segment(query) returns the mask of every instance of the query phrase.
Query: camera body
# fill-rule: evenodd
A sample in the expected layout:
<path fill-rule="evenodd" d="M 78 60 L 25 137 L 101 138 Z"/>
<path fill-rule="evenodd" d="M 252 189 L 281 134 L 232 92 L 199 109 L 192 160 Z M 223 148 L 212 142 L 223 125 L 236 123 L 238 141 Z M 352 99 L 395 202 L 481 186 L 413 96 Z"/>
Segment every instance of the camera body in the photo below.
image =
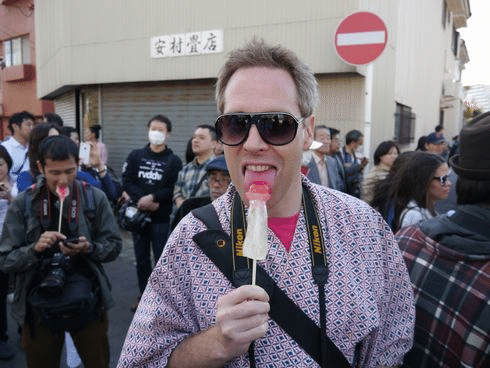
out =
<path fill-rule="evenodd" d="M 148 226 L 151 224 L 152 220 L 148 213 L 140 210 L 135 205 L 130 202 L 123 205 L 119 211 L 118 221 L 120 226 L 124 229 L 130 231 L 139 232 L 141 233 L 147 230 Z"/>
<path fill-rule="evenodd" d="M 42 263 L 42 269 L 44 277 L 39 285 L 39 292 L 44 295 L 51 296 L 61 295 L 66 281 L 67 273 L 71 272 L 73 267 L 71 257 L 63 254 L 58 247 L 51 252 L 47 250 Z"/>

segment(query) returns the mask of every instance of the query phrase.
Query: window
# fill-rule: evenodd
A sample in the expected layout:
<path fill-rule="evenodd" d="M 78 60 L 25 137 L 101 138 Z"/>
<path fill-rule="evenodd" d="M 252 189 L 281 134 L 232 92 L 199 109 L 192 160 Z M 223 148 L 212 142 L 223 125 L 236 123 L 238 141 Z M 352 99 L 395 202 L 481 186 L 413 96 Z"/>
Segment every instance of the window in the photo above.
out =
<path fill-rule="evenodd" d="M 396 102 L 395 125 L 395 135 L 394 139 L 397 143 L 404 144 L 408 144 L 414 141 L 415 114 L 413 114 L 410 107 L 397 103 Z"/>
<path fill-rule="evenodd" d="M 460 36 L 459 32 L 454 28 L 453 27 L 452 37 L 452 41 L 451 45 L 453 54 L 457 57 L 458 49 L 459 36 Z"/>
<path fill-rule="evenodd" d="M 5 64 L 7 67 L 12 66 L 31 63 L 30 52 L 30 47 L 29 36 L 24 36 L 2 41 L 4 44 L 4 54 Z"/>
<path fill-rule="evenodd" d="M 447 7 L 446 0 L 442 0 L 443 4 L 442 15 L 442 24 L 445 30 L 448 17 L 448 9 Z"/>

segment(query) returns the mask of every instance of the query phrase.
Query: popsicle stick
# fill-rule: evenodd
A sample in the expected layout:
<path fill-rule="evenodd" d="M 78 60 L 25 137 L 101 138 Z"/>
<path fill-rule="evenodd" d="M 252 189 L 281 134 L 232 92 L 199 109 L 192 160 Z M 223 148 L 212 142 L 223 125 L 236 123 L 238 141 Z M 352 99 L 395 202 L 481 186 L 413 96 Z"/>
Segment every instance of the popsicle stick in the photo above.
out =
<path fill-rule="evenodd" d="M 253 259 L 252 277 L 252 285 L 256 285 L 256 261 L 257 260 Z"/>
<path fill-rule="evenodd" d="M 61 232 L 62 215 L 63 213 L 63 200 L 60 200 L 60 206 L 59 217 L 59 221 L 58 232 Z"/>

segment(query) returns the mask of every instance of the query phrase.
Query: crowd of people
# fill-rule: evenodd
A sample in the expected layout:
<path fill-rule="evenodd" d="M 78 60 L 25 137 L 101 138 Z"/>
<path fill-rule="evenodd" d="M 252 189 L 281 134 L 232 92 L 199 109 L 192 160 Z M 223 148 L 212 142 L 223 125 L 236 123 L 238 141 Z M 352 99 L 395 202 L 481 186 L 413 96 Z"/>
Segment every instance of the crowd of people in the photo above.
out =
<path fill-rule="evenodd" d="M 318 98 L 316 81 L 310 69 L 290 50 L 255 39 L 242 48 L 232 51 L 219 73 L 215 92 L 220 115 L 214 125 L 198 125 L 188 143 L 184 164 L 168 145 L 173 123 L 165 115 L 155 115 L 147 121 L 148 144 L 127 154 L 120 181 L 108 165 L 109 153 L 101 138 L 101 125 L 87 127 L 82 144 L 77 129 L 63 125 L 62 118 L 50 112 L 40 123 L 28 112 L 15 113 L 8 122 L 12 135 L 0 145 L 0 318 L 0 359 L 10 359 L 14 353 L 8 343 L 6 305 L 9 284 L 13 285 L 12 312 L 19 329 L 28 367 L 58 366 L 63 343 L 88 367 L 109 367 L 108 312 L 113 303 L 102 263 L 114 260 L 121 250 L 121 230 L 128 222 L 117 224 L 117 217 L 130 218 L 138 284 L 131 310 L 135 313 L 117 367 L 165 366 L 170 367 L 318 366 L 355 367 L 482 367 L 490 365 L 490 325 L 488 299 L 490 288 L 490 160 L 484 145 L 490 136 L 490 113 L 482 114 L 466 125 L 452 147 L 447 143 L 442 125 L 419 140 L 416 151 L 402 151 L 395 141 L 382 141 L 371 159 L 358 153 L 364 137 L 359 130 L 347 131 L 342 146 L 340 130 L 316 122 L 313 113 Z M 266 259 L 257 261 L 257 284 L 251 285 L 252 271 L 241 250 L 250 210 L 250 193 L 255 184 L 265 185 L 268 191 L 266 224 L 269 250 Z M 42 303 L 62 303 L 85 295 L 91 307 L 81 314 L 49 314 Z M 89 150 L 88 161 L 80 161 L 79 153 L 83 144 Z"/>

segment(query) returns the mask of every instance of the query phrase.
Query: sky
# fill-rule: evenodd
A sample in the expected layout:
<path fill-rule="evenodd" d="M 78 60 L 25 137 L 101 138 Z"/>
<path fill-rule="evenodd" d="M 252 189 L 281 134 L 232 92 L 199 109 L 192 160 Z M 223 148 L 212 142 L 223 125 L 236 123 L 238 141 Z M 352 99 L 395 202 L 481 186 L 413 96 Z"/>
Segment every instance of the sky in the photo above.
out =
<path fill-rule="evenodd" d="M 463 85 L 485 84 L 490 86 L 490 22 L 489 18 L 490 14 L 490 0 L 470 0 L 470 6 L 471 16 L 467 21 L 467 27 L 458 29 L 465 42 L 470 61 L 465 65 L 465 69 L 462 73 L 462 79 Z"/>

